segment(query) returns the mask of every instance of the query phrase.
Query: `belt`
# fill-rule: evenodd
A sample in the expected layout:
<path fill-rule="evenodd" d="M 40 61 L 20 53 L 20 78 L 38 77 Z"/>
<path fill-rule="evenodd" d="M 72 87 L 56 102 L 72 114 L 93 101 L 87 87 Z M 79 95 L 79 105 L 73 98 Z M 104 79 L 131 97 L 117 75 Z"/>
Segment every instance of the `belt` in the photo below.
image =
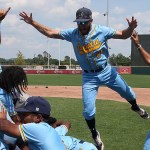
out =
<path fill-rule="evenodd" d="M 107 61 L 103 66 L 104 67 L 99 67 L 98 69 L 94 70 L 84 70 L 85 73 L 93 73 L 102 71 L 107 65 Z"/>

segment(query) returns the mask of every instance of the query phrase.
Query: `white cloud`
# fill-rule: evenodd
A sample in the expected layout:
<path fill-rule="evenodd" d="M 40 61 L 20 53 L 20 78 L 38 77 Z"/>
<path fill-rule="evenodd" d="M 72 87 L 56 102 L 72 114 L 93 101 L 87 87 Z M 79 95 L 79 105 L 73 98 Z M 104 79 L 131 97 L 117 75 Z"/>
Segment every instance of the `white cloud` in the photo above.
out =
<path fill-rule="evenodd" d="M 6 7 L 12 7 L 13 9 L 17 9 L 21 7 L 23 7 L 27 5 L 27 0 L 6 0 L 4 4 L 4 7 L 8 8 Z"/>
<path fill-rule="evenodd" d="M 0 46 L 1 57 L 7 57 L 5 58 L 15 57 L 18 50 L 21 49 L 27 59 L 28 58 L 33 57 L 34 54 L 38 54 L 42 53 L 44 49 L 48 49 L 45 37 L 41 34 L 33 27 L 25 23 L 24 21 L 20 21 L 19 12 L 24 11 L 28 13 L 33 13 L 33 18 L 37 21 L 43 24 L 52 28 L 61 28 L 59 29 L 65 28 L 76 27 L 76 24 L 72 22 L 75 18 L 76 10 L 84 6 L 93 10 L 93 15 L 94 23 L 104 25 L 106 25 L 107 17 L 102 14 L 106 12 L 106 1 L 102 0 L 103 1 L 91 0 L 0 0 L 1 8 L 7 8 L 11 6 L 12 8 L 6 17 L 6 18 L 2 23 L 2 43 Z M 117 0 L 118 1 L 109 1 L 109 26 L 117 30 L 121 30 L 127 28 L 128 25 L 125 18 L 129 18 L 130 20 L 133 15 L 138 21 L 138 25 L 137 29 L 140 34 L 142 33 L 145 34 L 150 33 L 150 19 L 148 19 L 150 15 L 149 7 L 150 1 L 148 0 L 143 3 L 143 1 L 137 0 L 138 5 L 144 7 L 132 7 L 135 2 L 127 0 L 126 2 Z M 128 50 L 130 49 L 130 44 L 129 40 L 115 40 L 109 42 L 111 49 L 110 51 L 116 53 L 121 52 L 126 55 L 130 53 Z M 50 46 L 49 50 L 51 51 L 53 57 L 58 58 L 58 48 L 59 48 L 57 39 L 50 42 Z M 68 42 L 63 41 L 61 45 L 62 52 L 60 57 L 64 58 L 63 54 L 64 55 L 69 55 L 68 49 L 70 49 L 70 46 L 68 46 Z M 7 49 L 11 49 L 11 52 L 9 53 L 6 52 Z"/>
<path fill-rule="evenodd" d="M 93 19 L 99 17 L 100 16 L 100 12 L 93 12 L 92 15 Z"/>
<path fill-rule="evenodd" d="M 20 22 L 19 18 L 17 18 L 19 17 L 15 15 L 17 14 L 9 14 L 6 18 L 3 23 L 5 24 L 3 25 L 10 26 L 17 26 Z"/>
<path fill-rule="evenodd" d="M 145 25 L 149 25 L 150 27 L 150 19 L 148 19 L 150 15 L 150 11 L 145 11 L 147 12 L 139 12 L 134 14 L 135 18 L 137 18 L 137 19 L 140 25 L 140 23 L 141 23 Z"/>
<path fill-rule="evenodd" d="M 125 25 L 121 23 L 117 24 L 114 24 L 113 27 L 115 30 L 123 30 L 121 29 L 127 28 L 127 26 L 125 27 Z"/>
<path fill-rule="evenodd" d="M 12 45 L 17 44 L 21 41 L 17 38 L 13 37 L 4 37 L 3 40 L 3 44 L 7 46 L 14 46 Z"/>
<path fill-rule="evenodd" d="M 120 15 L 124 13 L 125 13 L 126 10 L 123 8 L 116 6 L 113 10 L 114 14 Z"/>

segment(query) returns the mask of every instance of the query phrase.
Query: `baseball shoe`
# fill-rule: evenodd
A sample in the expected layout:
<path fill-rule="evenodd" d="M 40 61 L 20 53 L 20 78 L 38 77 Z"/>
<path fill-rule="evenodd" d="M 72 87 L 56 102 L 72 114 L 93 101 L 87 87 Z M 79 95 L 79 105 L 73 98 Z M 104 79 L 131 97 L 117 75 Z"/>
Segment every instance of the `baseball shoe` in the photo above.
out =
<path fill-rule="evenodd" d="M 144 119 L 149 119 L 149 115 L 145 110 L 141 108 L 137 105 L 137 107 L 133 107 L 132 105 L 131 109 L 137 113 Z"/>
<path fill-rule="evenodd" d="M 98 150 L 104 150 L 104 145 L 100 137 L 100 134 L 97 130 L 96 133 L 97 131 L 97 136 L 94 138 L 93 139 Z"/>

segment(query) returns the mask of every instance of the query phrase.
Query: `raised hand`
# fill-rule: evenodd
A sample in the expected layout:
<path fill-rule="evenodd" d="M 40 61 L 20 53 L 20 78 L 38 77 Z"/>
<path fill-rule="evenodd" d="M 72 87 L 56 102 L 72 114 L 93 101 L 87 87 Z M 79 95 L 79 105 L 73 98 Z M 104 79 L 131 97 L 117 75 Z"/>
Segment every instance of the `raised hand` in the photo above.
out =
<path fill-rule="evenodd" d="M 7 10 L 0 10 L 0 22 L 3 20 L 11 8 L 10 6 Z"/>
<path fill-rule="evenodd" d="M 127 21 L 130 28 L 134 30 L 137 26 L 137 20 L 135 19 L 134 18 L 133 16 L 130 22 L 129 19 L 126 18 Z"/>
<path fill-rule="evenodd" d="M 138 32 L 135 31 L 131 36 L 131 38 L 135 43 L 137 46 L 139 43 Z"/>
<path fill-rule="evenodd" d="M 27 15 L 27 13 L 25 13 L 24 11 L 19 14 L 22 18 L 20 19 L 22 20 L 29 24 L 31 24 L 33 20 L 32 19 L 32 13 L 29 14 L 31 15 Z"/>

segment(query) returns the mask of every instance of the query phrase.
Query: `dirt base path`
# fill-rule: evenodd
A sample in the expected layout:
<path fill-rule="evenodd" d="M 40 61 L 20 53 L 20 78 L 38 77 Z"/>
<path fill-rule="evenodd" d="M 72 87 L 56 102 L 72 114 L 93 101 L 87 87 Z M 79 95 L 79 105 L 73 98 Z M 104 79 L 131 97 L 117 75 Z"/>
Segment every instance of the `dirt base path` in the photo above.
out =
<path fill-rule="evenodd" d="M 32 95 L 33 96 L 53 97 L 71 98 L 80 98 L 82 97 L 82 93 L 81 92 L 82 88 L 79 86 L 45 86 L 29 86 L 28 90 L 28 94 Z M 121 98 L 119 94 L 110 89 L 106 87 L 101 87 L 99 88 L 99 92 L 97 98 L 97 99 L 112 100 L 124 102 L 126 102 L 127 101 L 122 98 Z M 148 106 L 150 106 L 150 88 L 133 88 L 134 92 L 136 93 L 138 104 Z"/>

